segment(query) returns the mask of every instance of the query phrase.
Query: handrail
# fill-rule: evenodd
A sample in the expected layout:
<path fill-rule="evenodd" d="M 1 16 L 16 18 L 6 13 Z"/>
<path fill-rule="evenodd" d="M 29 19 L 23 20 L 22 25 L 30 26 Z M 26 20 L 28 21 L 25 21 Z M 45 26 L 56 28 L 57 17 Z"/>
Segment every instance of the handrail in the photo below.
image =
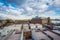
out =
<path fill-rule="evenodd" d="M 23 31 L 22 29 L 21 39 L 19 40 L 23 40 Z"/>
<path fill-rule="evenodd" d="M 10 35 L 15 31 L 12 30 L 9 34 L 4 37 L 2 37 L 4 38 L 0 40 L 6 40 L 9 39 L 7 38 L 11 36 Z"/>
<path fill-rule="evenodd" d="M 30 31 L 32 32 L 32 39 L 34 40 L 38 40 L 37 36 L 36 35 L 35 30 Z"/>

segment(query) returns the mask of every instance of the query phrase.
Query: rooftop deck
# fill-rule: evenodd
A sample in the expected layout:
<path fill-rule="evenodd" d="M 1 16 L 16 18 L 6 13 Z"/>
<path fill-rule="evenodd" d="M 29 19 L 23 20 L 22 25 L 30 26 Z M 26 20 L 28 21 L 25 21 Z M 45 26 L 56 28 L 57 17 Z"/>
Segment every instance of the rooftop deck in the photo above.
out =
<path fill-rule="evenodd" d="M 57 29 L 57 30 L 46 30 L 46 31 L 42 31 L 45 30 L 45 28 L 43 28 L 41 24 L 23 24 L 23 25 L 22 24 L 14 24 L 14 25 L 10 25 L 11 26 L 5 27 L 5 28 L 0 30 L 1 33 L 5 33 L 5 34 L 0 34 L 0 40 L 60 40 L 60 30 Z M 28 35 L 31 35 L 31 38 L 26 39 L 26 37 L 28 37 Z M 27 33 L 25 33 L 25 35 L 27 35 L 27 36 L 24 36 L 24 32 L 27 32 Z M 13 32 L 10 31 L 13 30 Z M 22 29 L 21 27 L 23 27 Z M 58 27 L 59 29 L 60 27 Z M 28 33 L 30 31 L 30 33 Z M 54 27 L 57 28 L 57 27 Z M 23 32 L 22 32 L 23 29 Z M 1 31 L 1 30 L 3 30 Z M 7 34 L 6 33 L 7 32 Z M 30 34 L 30 33 L 32 33 Z M 3 35 L 5 35 L 3 36 Z M 6 31 L 6 32 L 5 31 Z M 11 32 L 11 33 L 10 32 Z"/>

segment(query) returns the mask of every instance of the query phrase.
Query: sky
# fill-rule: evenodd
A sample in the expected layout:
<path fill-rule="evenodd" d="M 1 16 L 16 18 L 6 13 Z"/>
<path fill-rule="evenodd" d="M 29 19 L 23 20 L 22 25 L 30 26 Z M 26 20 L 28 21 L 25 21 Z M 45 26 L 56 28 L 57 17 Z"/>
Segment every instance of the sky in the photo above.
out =
<path fill-rule="evenodd" d="M 49 17 L 53 19 L 57 18 L 60 19 L 60 0 L 0 0 L 0 19 L 10 19 L 21 20 L 25 19 L 23 20 L 27 19 L 31 19 L 37 16 L 40 17 Z"/>

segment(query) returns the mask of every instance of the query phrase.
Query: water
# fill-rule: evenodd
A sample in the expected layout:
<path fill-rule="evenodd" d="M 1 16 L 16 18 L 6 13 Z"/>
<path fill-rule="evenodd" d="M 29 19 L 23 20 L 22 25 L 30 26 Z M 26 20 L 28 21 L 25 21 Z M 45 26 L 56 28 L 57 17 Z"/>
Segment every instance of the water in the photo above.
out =
<path fill-rule="evenodd" d="M 60 21 L 50 21 L 53 23 L 60 23 Z"/>

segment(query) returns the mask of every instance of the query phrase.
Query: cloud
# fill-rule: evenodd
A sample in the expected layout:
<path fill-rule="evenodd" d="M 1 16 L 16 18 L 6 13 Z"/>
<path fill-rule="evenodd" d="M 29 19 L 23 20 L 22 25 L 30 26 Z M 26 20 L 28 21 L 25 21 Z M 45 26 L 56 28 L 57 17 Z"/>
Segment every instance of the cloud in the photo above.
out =
<path fill-rule="evenodd" d="M 60 5 L 60 0 L 55 0 L 55 4 L 58 5 L 56 4 Z"/>
<path fill-rule="evenodd" d="M 56 1 L 56 0 L 51 1 L 53 0 L 48 1 L 50 0 L 5 0 L 5 3 L 7 3 L 3 6 L 4 3 L 0 3 L 0 16 L 4 18 L 15 19 L 19 20 L 20 19 L 30 19 L 36 16 L 43 17 L 47 17 L 56 18 L 58 17 L 59 19 L 59 16 L 55 14 L 59 13 L 58 12 L 57 10 L 60 10 L 60 5 L 59 7 L 60 3 L 59 0 Z M 19 7 L 12 6 L 12 4 L 16 5 L 17 6 Z M 7 5 L 9 6 L 6 6 Z M 56 16 L 57 17 L 55 17 L 55 16 Z"/>
<path fill-rule="evenodd" d="M 4 6 L 1 5 L 2 10 L 0 12 L 0 17 L 4 18 L 5 19 L 13 19 L 17 20 L 21 19 L 19 20 L 26 19 L 30 19 L 34 16 L 29 16 L 29 17 L 25 15 L 22 15 L 22 13 L 27 10 L 27 11 L 31 11 L 32 10 L 28 7 L 27 6 L 26 10 L 22 9 L 24 8 L 20 8 L 14 9 L 14 7 L 10 5 L 8 6 L 10 7 Z"/>

